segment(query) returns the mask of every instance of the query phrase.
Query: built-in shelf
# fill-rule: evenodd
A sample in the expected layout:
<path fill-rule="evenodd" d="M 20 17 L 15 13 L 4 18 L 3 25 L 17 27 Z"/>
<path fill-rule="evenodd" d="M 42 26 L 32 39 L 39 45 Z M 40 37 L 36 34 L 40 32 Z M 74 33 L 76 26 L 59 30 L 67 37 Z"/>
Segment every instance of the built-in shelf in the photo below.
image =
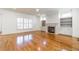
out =
<path fill-rule="evenodd" d="M 60 18 L 60 26 L 63 27 L 72 27 L 72 17 L 68 17 L 70 18 Z"/>

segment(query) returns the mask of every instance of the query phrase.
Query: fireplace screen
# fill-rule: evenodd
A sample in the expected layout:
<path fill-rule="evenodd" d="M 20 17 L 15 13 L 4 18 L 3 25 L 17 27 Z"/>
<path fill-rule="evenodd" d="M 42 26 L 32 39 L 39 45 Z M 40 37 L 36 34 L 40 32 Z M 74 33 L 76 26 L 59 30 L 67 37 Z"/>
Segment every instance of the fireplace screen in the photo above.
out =
<path fill-rule="evenodd" d="M 48 26 L 48 32 L 51 33 L 55 33 L 55 27 Z"/>

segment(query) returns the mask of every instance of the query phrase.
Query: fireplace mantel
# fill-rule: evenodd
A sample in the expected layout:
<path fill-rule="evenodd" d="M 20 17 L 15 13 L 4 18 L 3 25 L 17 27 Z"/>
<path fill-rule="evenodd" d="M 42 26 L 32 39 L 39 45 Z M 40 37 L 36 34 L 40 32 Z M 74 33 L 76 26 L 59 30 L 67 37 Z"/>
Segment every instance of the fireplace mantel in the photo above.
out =
<path fill-rule="evenodd" d="M 47 28 L 49 26 L 56 26 L 58 24 L 56 23 L 46 23 Z"/>
<path fill-rule="evenodd" d="M 57 25 L 58 27 L 58 23 L 46 23 L 46 25 L 40 29 L 42 29 L 42 31 L 48 32 L 48 27 L 54 27 L 55 29 L 55 33 L 57 33 L 57 27 L 58 29 Z"/>

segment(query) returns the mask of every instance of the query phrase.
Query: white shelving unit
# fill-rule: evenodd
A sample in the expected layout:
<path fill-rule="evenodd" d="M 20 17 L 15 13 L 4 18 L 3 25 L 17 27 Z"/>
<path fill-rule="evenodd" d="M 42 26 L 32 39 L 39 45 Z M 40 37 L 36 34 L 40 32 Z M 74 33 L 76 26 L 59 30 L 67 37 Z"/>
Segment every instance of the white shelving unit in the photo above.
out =
<path fill-rule="evenodd" d="M 63 27 L 72 27 L 72 17 L 68 17 L 70 18 L 60 18 L 60 26 Z"/>

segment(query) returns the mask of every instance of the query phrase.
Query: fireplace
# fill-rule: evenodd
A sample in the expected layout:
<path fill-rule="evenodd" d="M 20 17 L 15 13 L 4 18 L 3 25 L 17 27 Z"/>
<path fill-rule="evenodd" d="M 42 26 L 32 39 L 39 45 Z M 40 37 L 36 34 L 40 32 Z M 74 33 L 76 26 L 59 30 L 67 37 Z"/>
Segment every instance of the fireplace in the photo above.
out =
<path fill-rule="evenodd" d="M 55 27 L 49 26 L 48 27 L 48 32 L 51 33 L 55 33 Z"/>

